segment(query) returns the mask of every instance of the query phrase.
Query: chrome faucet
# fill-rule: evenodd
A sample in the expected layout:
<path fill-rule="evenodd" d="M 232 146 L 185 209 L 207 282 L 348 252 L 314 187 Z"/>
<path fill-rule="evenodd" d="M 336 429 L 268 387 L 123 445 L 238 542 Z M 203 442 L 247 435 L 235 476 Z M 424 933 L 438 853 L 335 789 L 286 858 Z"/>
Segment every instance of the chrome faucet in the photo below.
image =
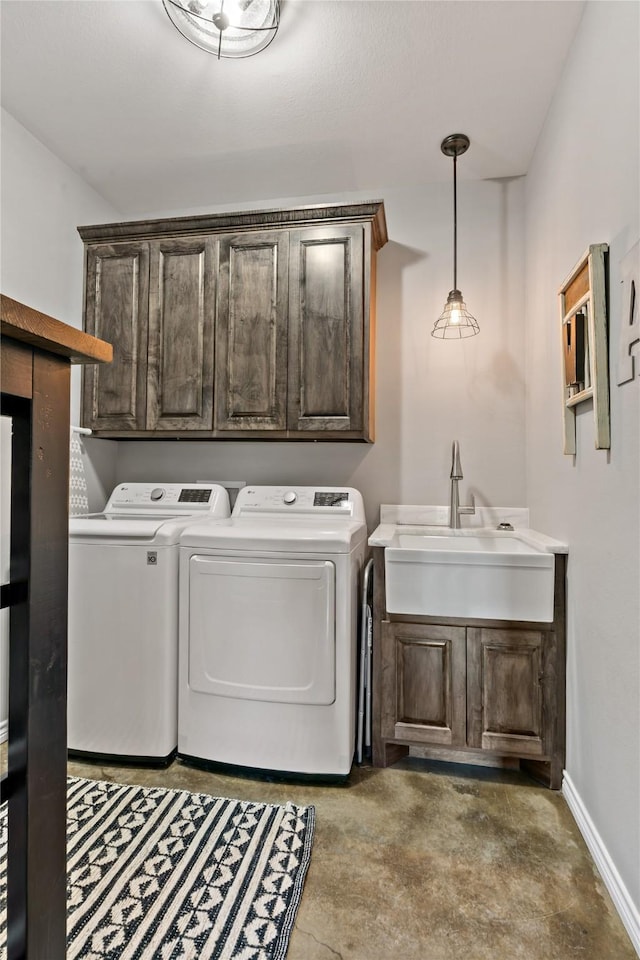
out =
<path fill-rule="evenodd" d="M 471 504 L 467 506 L 460 506 L 458 483 L 463 477 L 460 459 L 459 445 L 458 441 L 454 441 L 452 449 L 452 463 L 450 476 L 451 482 L 449 519 L 449 528 L 460 529 L 460 514 L 471 515 L 475 514 L 475 503 L 473 495 L 471 495 Z"/>

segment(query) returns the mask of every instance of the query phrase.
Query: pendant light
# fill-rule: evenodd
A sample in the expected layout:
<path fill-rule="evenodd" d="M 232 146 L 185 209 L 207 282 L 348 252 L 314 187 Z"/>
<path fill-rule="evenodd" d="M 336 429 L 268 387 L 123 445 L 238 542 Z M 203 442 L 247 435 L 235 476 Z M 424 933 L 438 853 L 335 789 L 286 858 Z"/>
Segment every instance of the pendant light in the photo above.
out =
<path fill-rule="evenodd" d="M 252 56 L 266 48 L 274 38 L 278 30 L 280 9 L 279 0 L 162 0 L 165 10 L 174 25 L 185 38 L 198 47 L 221 58 L 242 58 Z"/>
<path fill-rule="evenodd" d="M 453 276 L 453 288 L 450 292 L 443 312 L 436 322 L 431 333 L 433 337 L 446 339 L 451 338 L 456 339 L 473 336 L 479 333 L 479 325 L 477 321 L 468 311 L 461 292 L 457 286 L 457 193 L 456 164 L 458 156 L 466 152 L 470 144 L 469 138 L 465 135 L 459 133 L 448 136 L 442 141 L 441 148 L 443 154 L 453 158 L 453 207 L 454 213 Z"/>

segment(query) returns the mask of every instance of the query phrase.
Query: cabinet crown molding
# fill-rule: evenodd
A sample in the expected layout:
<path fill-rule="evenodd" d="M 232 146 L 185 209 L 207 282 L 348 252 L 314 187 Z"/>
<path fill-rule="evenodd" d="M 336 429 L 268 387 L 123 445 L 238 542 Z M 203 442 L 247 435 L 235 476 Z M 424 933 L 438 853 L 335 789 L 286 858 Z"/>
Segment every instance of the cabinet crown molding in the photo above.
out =
<path fill-rule="evenodd" d="M 327 224 L 370 222 L 372 226 L 372 243 L 375 251 L 381 249 L 388 241 L 384 202 L 378 200 L 358 203 L 312 205 L 293 208 L 283 208 L 200 215 L 81 226 L 77 228 L 84 243 L 127 241 L 151 238 L 199 235 L 206 233 L 236 233 L 248 231 L 302 227 Z"/>

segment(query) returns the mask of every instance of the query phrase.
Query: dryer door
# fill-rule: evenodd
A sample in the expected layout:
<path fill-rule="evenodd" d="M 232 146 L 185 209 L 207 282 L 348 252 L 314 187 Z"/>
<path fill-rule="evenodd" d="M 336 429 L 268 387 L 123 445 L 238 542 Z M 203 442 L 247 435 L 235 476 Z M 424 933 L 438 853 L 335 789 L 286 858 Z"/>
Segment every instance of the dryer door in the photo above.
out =
<path fill-rule="evenodd" d="M 210 695 L 271 702 L 328 705 L 335 701 L 335 565 L 327 560 L 236 558 L 195 555 L 189 561 L 189 686 L 194 691 Z"/>

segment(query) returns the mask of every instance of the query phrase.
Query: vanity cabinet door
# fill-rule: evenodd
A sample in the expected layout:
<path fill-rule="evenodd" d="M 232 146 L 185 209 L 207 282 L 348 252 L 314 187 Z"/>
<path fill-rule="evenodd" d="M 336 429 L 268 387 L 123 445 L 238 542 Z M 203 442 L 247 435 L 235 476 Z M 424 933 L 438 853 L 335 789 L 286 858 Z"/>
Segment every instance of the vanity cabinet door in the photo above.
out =
<path fill-rule="evenodd" d="M 553 655 L 553 634 L 535 630 L 477 628 L 469 627 L 467 658 L 467 745 L 503 755 L 508 754 L 534 758 L 549 755 L 551 748 L 549 733 L 552 721 Z"/>
<path fill-rule="evenodd" d="M 89 246 L 86 257 L 85 306 L 85 331 L 113 345 L 113 361 L 107 364 L 87 365 L 83 371 L 83 425 L 93 430 L 120 431 L 143 430 L 145 426 L 147 362 L 149 259 L 148 243 L 105 244 Z"/>
<path fill-rule="evenodd" d="M 464 746 L 466 733 L 465 700 L 465 627 L 456 627 L 394 622 L 384 622 L 382 626 L 382 681 L 383 693 L 381 727 L 381 737 L 424 744 L 443 746 Z"/>
<path fill-rule="evenodd" d="M 216 345 L 215 428 L 220 431 L 286 430 L 287 366 L 288 231 L 266 231 L 224 237 L 220 241 L 220 253 Z"/>
<path fill-rule="evenodd" d="M 213 237 L 164 238 L 150 243 L 149 322 L 147 364 L 147 390 L 146 431 L 211 430 L 213 425 L 213 346 L 215 311 L 215 278 L 217 241 Z"/>
<path fill-rule="evenodd" d="M 288 429 L 297 433 L 353 434 L 355 438 L 368 438 L 369 358 L 369 324 L 365 327 L 364 318 L 369 316 L 369 277 L 364 276 L 365 261 L 369 275 L 369 257 L 365 257 L 365 227 L 357 223 L 351 226 L 336 226 L 292 231 L 290 240 L 289 303 L 289 356 Z"/>

